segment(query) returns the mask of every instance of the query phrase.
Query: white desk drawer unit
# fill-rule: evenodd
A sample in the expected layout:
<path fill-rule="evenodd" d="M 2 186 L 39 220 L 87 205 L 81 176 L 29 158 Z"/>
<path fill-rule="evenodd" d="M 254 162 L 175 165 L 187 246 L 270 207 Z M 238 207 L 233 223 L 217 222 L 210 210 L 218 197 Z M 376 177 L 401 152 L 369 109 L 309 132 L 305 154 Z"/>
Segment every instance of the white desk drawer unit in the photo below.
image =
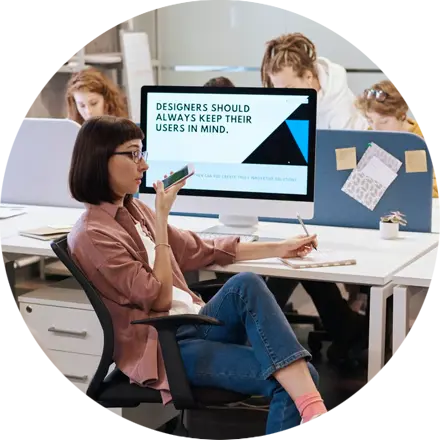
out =
<path fill-rule="evenodd" d="M 88 386 L 93 377 L 101 357 L 103 338 L 101 326 L 96 315 L 85 294 L 73 279 L 68 279 L 50 287 L 45 287 L 26 294 L 19 297 L 20 309 L 20 320 L 37 331 L 52 356 L 65 393 L 69 398 L 72 420 L 76 428 L 77 440 L 139 440 L 177 415 L 174 408 L 151 404 L 143 404 L 136 408 L 94 408 L 86 401 L 85 394 Z"/>
<path fill-rule="evenodd" d="M 28 303 L 21 302 L 20 308 L 27 325 L 39 334 L 42 343 L 49 349 L 100 356 L 102 351 L 103 339 L 103 335 L 101 327 L 94 311 L 83 310 L 42 304 Z"/>

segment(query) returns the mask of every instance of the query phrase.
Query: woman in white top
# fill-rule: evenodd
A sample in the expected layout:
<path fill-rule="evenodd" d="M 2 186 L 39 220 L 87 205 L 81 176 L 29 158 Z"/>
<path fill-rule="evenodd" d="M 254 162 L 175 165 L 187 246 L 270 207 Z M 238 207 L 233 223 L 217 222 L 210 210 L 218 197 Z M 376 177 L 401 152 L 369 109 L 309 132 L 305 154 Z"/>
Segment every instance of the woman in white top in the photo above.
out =
<path fill-rule="evenodd" d="M 315 45 L 301 33 L 293 33 L 278 37 L 268 42 L 261 66 L 261 79 L 264 87 L 285 88 L 314 88 L 317 92 L 317 129 L 337 129 L 368 130 L 368 123 L 355 104 L 356 98 L 348 86 L 346 72 L 344 68 L 323 57 L 317 57 Z M 311 281 L 301 281 L 306 291 L 311 297 L 323 323 L 324 328 L 330 335 L 333 342 L 327 354 L 330 360 L 338 364 L 343 363 L 351 356 L 351 351 L 365 348 L 368 340 L 368 322 L 364 316 L 352 310 L 342 296 L 336 284 Z M 295 280 L 271 278 L 268 282 L 268 287 L 274 292 L 281 307 L 286 304 L 297 284 Z"/>
<path fill-rule="evenodd" d="M 346 70 L 342 67 L 323 57 L 317 57 L 315 45 L 306 37 L 298 32 L 281 36 L 268 42 L 261 66 L 261 79 L 264 87 L 287 88 L 313 88 L 318 92 L 317 129 L 342 129 L 363 130 L 368 128 L 368 123 L 355 106 L 355 96 L 348 86 Z"/>

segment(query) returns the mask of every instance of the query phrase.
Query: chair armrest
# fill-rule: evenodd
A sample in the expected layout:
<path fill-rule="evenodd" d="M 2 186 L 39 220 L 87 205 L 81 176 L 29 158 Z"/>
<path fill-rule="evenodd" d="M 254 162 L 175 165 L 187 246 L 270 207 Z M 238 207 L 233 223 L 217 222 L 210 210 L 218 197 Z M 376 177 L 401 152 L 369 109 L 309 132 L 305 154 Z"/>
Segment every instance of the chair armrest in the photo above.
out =
<path fill-rule="evenodd" d="M 187 314 L 180 315 L 162 316 L 153 318 L 149 318 L 131 321 L 131 324 L 135 325 L 138 324 L 143 324 L 150 325 L 156 328 L 158 331 L 164 329 L 175 329 L 176 332 L 180 326 L 185 325 L 197 324 L 198 325 L 222 325 L 224 324 L 214 318 L 205 315 Z"/>
<path fill-rule="evenodd" d="M 187 376 L 176 335 L 178 328 L 183 325 L 197 324 L 198 325 L 223 325 L 221 322 L 208 316 L 191 314 L 182 315 L 164 316 L 131 321 L 131 324 L 136 325 L 140 324 L 154 326 L 158 332 L 158 336 L 164 362 L 165 369 L 174 405 L 177 410 L 190 409 L 194 409 L 199 408 L 198 402 L 195 401 Z"/>

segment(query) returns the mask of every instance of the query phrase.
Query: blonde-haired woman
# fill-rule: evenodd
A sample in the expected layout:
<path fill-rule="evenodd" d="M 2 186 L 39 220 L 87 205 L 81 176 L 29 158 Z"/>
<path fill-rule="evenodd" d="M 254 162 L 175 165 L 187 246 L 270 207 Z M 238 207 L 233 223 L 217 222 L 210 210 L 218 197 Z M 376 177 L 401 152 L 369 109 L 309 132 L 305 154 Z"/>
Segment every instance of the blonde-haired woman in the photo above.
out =
<path fill-rule="evenodd" d="M 273 88 L 314 88 L 317 92 L 317 129 L 341 129 L 364 130 L 368 129 L 368 122 L 355 105 L 356 97 L 348 86 L 345 68 L 322 57 L 318 57 L 314 43 L 301 33 L 291 33 L 273 39 L 267 43 L 261 66 L 261 80 L 264 87 Z M 331 335 L 333 342 L 327 353 L 330 360 L 343 364 L 351 356 L 350 351 L 359 351 L 366 347 L 368 342 L 368 321 L 365 317 L 349 307 L 336 284 L 310 281 L 300 281 L 303 286 L 312 299 L 327 332 Z M 272 279 L 270 287 L 277 295 L 278 301 L 286 303 L 296 285 L 294 281 L 286 279 Z"/>
<path fill-rule="evenodd" d="M 357 107 L 366 118 L 369 124 L 371 129 L 379 131 L 396 131 L 412 133 L 423 137 L 422 132 L 417 122 L 413 119 L 408 117 L 409 107 L 397 89 L 390 80 L 384 80 L 373 85 L 364 91 L 364 94 L 359 97 L 355 103 Z M 438 199 L 438 189 L 435 174 L 433 180 L 433 197 Z"/>
<path fill-rule="evenodd" d="M 72 76 L 67 86 L 66 97 L 67 117 L 81 125 L 91 117 L 107 115 L 121 117 L 128 117 L 128 113 L 126 99 L 119 87 L 103 73 L 97 69 L 93 68 L 89 68 L 76 73 Z"/>
<path fill-rule="evenodd" d="M 348 86 L 346 70 L 342 67 L 325 58 L 317 56 L 315 45 L 306 37 L 301 32 L 283 35 L 268 42 L 261 66 L 261 79 L 264 87 L 287 88 L 314 88 L 318 93 L 317 129 L 344 129 L 363 130 L 368 128 L 368 123 L 355 106 L 355 96 Z"/>

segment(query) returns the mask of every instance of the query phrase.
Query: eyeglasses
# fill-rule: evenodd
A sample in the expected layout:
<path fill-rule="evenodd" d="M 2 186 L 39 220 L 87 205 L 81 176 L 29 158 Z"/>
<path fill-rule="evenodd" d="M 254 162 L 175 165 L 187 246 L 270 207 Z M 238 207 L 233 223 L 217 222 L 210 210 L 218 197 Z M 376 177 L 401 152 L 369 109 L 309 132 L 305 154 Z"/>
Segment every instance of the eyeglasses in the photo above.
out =
<path fill-rule="evenodd" d="M 148 158 L 148 153 L 147 151 L 135 150 L 137 151 L 121 152 L 115 152 L 112 154 L 117 155 L 122 155 L 131 156 L 134 163 L 138 165 L 142 158 L 146 163 Z"/>
<path fill-rule="evenodd" d="M 366 89 L 364 92 L 364 97 L 368 100 L 374 99 L 379 102 L 383 102 L 387 99 L 388 95 L 387 93 L 382 90 L 378 89 Z"/>

